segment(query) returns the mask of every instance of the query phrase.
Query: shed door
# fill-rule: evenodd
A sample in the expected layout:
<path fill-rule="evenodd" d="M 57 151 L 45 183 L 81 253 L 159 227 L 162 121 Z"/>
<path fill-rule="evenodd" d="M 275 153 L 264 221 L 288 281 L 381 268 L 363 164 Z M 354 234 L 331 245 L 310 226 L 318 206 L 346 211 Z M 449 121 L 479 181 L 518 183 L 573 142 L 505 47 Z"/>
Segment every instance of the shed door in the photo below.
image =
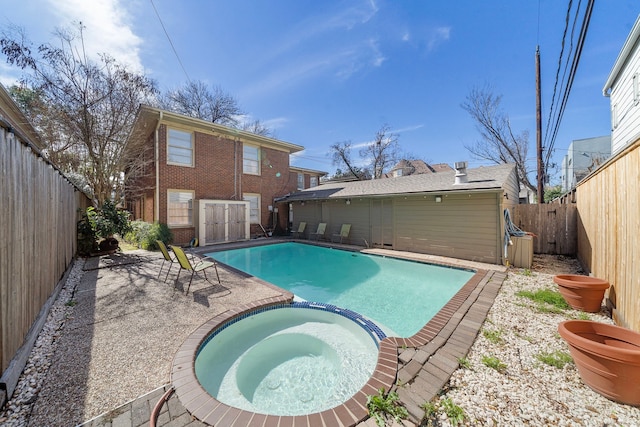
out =
<path fill-rule="evenodd" d="M 372 199 L 371 216 L 371 233 L 372 247 L 393 248 L 393 220 L 392 199 Z"/>
<path fill-rule="evenodd" d="M 207 203 L 205 206 L 205 218 L 206 238 L 206 242 L 221 242 L 225 241 L 225 205 L 217 203 Z"/>
<path fill-rule="evenodd" d="M 246 238 L 245 234 L 246 218 L 245 219 L 246 211 L 246 206 L 243 204 L 228 204 L 229 222 L 229 240 L 234 241 L 241 240 Z"/>

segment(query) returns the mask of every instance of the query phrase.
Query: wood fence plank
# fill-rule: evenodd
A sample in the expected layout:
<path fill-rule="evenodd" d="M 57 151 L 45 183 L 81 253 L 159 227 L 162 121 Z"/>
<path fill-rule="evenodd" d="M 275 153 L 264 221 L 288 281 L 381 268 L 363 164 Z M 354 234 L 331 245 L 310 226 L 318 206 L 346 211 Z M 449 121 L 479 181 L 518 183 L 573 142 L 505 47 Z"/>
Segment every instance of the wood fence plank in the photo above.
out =
<path fill-rule="evenodd" d="M 536 236 L 533 240 L 534 253 L 541 254 L 550 254 L 575 256 L 577 249 L 577 210 L 575 204 L 521 204 L 513 207 L 512 221 L 516 226 L 524 231 L 532 233 Z"/>

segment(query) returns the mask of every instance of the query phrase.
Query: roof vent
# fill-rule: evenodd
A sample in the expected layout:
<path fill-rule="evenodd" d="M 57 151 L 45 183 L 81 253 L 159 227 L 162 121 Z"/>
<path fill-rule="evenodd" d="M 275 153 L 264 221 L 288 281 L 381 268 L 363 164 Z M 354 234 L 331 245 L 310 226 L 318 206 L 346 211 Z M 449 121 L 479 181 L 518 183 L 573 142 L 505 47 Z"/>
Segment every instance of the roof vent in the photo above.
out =
<path fill-rule="evenodd" d="M 464 162 L 455 162 L 455 170 L 456 170 L 454 186 L 455 185 L 463 184 L 468 182 L 468 179 L 466 171 L 467 166 L 467 162 L 466 161 Z"/>

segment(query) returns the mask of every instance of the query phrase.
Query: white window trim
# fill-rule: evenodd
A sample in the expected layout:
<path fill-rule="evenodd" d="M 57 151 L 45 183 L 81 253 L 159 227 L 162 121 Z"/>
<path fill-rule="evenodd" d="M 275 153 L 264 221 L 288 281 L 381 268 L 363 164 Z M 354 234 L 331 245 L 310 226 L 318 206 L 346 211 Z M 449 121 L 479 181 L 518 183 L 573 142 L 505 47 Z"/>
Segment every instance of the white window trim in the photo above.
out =
<path fill-rule="evenodd" d="M 257 222 L 252 221 L 251 216 L 251 212 L 252 208 L 250 203 L 249 208 L 249 213 L 250 223 L 253 224 L 261 224 L 261 194 L 257 193 L 243 193 L 243 200 L 245 201 L 249 201 L 251 204 L 251 200 L 247 200 L 247 197 L 252 197 L 257 199 Z"/>
<path fill-rule="evenodd" d="M 193 132 L 187 130 L 176 128 L 171 127 L 167 127 L 166 136 L 166 158 L 167 164 L 172 165 L 186 167 L 195 167 L 195 149 L 194 136 Z M 170 131 L 175 131 L 184 133 L 190 135 L 191 149 L 191 160 L 190 164 L 170 161 L 170 156 L 169 154 L 171 145 Z"/>
<path fill-rule="evenodd" d="M 312 188 L 318 186 L 318 177 L 316 176 L 310 176 L 310 188 Z"/>
<path fill-rule="evenodd" d="M 243 143 L 243 153 L 242 160 L 243 158 L 242 169 L 244 174 L 255 175 L 261 175 L 261 163 L 260 159 L 261 155 L 261 148 L 262 147 Z M 257 159 L 245 159 L 245 148 L 254 148 L 257 153 Z M 255 162 L 257 167 L 257 172 L 247 171 L 245 168 L 245 161 Z"/>
<path fill-rule="evenodd" d="M 167 202 L 166 209 L 167 207 L 166 216 L 167 226 L 170 228 L 189 228 L 194 227 L 195 192 L 193 190 L 177 189 L 167 189 Z M 191 198 L 192 204 L 191 209 L 191 213 L 188 224 L 172 224 L 170 221 L 170 193 L 187 193 L 191 194 Z"/>
<path fill-rule="evenodd" d="M 304 178 L 304 174 L 300 173 L 298 173 L 297 176 L 297 188 L 298 190 L 302 190 L 306 187 L 304 187 L 305 182 Z"/>

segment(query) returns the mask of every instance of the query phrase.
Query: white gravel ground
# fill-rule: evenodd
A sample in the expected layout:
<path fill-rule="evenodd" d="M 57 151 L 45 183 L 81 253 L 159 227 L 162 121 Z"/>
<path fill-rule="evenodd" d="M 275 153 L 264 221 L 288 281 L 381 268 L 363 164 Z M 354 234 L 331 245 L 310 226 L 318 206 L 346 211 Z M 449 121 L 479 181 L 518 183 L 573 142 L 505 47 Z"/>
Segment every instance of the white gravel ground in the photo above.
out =
<path fill-rule="evenodd" d="M 440 405 L 446 398 L 463 409 L 465 416 L 465 425 L 476 426 L 623 426 L 627 427 L 640 426 L 640 408 L 615 403 L 593 391 L 582 382 L 575 366 L 572 362 L 560 369 L 543 363 L 536 356 L 556 352 L 569 353 L 568 347 L 557 331 L 557 325 L 563 320 L 583 318 L 605 323 L 614 323 L 604 310 L 599 313 L 589 314 L 569 309 L 557 314 L 542 311 L 529 299 L 515 295 L 520 291 L 535 291 L 545 289 L 558 290 L 552 278 L 554 274 L 578 272 L 579 268 L 575 260 L 567 259 L 564 265 L 543 266 L 544 258 L 553 263 L 555 257 L 536 257 L 538 270 L 511 269 L 467 358 L 470 368 L 461 368 L 452 375 L 446 393 L 440 397 Z M 484 365 L 483 357 L 494 356 L 507 366 L 502 373 Z M 451 425 L 446 415 L 441 413 L 438 421 L 445 425 Z M 487 336 L 492 337 L 498 335 L 499 339 L 490 340 Z"/>

